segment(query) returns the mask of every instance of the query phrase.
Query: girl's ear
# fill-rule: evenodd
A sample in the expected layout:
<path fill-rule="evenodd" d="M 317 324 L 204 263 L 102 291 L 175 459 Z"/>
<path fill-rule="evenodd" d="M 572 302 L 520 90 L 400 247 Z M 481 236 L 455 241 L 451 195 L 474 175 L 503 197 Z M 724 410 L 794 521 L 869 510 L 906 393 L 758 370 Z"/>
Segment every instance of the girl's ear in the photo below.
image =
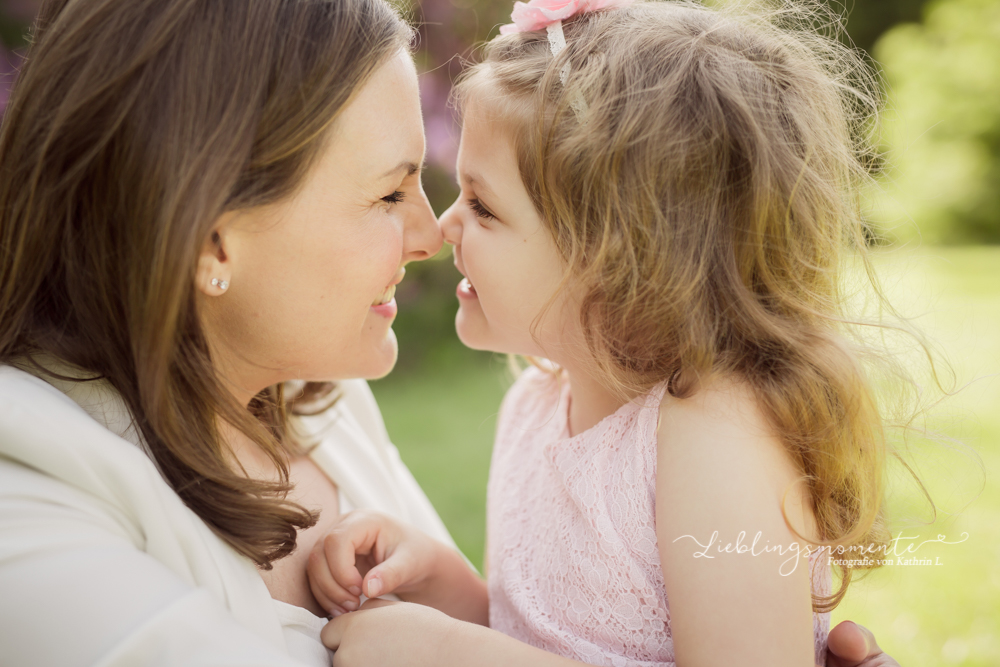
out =
<path fill-rule="evenodd" d="M 235 212 L 227 212 L 218 218 L 204 242 L 198 258 L 195 281 L 197 289 L 208 296 L 218 296 L 224 293 L 229 287 L 233 272 L 233 258 L 232 249 L 235 240 L 231 223 L 235 217 Z"/>

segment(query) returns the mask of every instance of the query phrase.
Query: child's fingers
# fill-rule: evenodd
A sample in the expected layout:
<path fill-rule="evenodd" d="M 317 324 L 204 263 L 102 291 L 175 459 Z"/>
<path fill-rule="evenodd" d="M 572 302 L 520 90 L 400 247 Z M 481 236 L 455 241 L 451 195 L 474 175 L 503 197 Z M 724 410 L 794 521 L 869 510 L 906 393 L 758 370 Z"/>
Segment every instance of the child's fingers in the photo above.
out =
<path fill-rule="evenodd" d="M 310 588 L 320 605 L 329 612 L 333 613 L 335 607 L 350 611 L 356 610 L 360 602 L 359 596 L 344 588 L 335 578 L 329 566 L 323 550 L 318 544 L 309 557 L 307 565 L 307 570 Z"/>
<path fill-rule="evenodd" d="M 361 588 L 367 597 L 373 598 L 395 592 L 401 587 L 413 584 L 415 578 L 421 574 L 418 569 L 412 556 L 407 549 L 403 548 L 398 550 L 389 557 L 385 561 L 374 567 L 366 574 Z"/>
<path fill-rule="evenodd" d="M 363 577 L 358 568 L 359 563 L 367 571 L 363 561 L 370 560 L 373 564 L 383 556 L 379 548 L 380 536 L 385 529 L 383 517 L 374 513 L 355 511 L 343 516 L 341 520 L 321 541 L 329 569 L 339 584 L 356 595 L 360 595 Z"/>
<path fill-rule="evenodd" d="M 395 591 L 398 586 L 398 578 L 394 576 L 390 568 L 379 567 L 372 569 L 366 576 L 362 588 L 365 594 L 369 598 L 376 598 L 382 595 L 390 594 Z"/>
<path fill-rule="evenodd" d="M 322 538 L 317 544 L 316 548 L 322 550 L 325 561 L 326 568 L 340 588 L 351 593 L 355 598 L 361 594 L 362 576 L 357 569 L 356 562 L 358 555 L 366 552 L 371 547 L 364 543 L 369 539 L 367 535 L 357 535 L 341 530 L 334 530 Z"/>
<path fill-rule="evenodd" d="M 330 614 L 334 616 L 357 609 L 359 600 L 356 598 L 340 595 L 335 598 L 329 592 L 319 585 L 314 577 L 310 577 L 309 582 L 311 592 L 320 606 Z"/>
<path fill-rule="evenodd" d="M 327 613 L 331 618 L 336 618 L 344 614 L 348 613 L 348 611 L 336 604 L 329 601 L 325 603 L 321 602 L 320 605 Z"/>
<path fill-rule="evenodd" d="M 348 611 L 329 596 L 323 586 L 321 586 L 318 580 L 320 577 L 319 573 L 313 574 L 316 568 L 310 568 L 307 564 L 309 586 L 314 597 L 320 606 L 331 616 L 336 617 Z"/>

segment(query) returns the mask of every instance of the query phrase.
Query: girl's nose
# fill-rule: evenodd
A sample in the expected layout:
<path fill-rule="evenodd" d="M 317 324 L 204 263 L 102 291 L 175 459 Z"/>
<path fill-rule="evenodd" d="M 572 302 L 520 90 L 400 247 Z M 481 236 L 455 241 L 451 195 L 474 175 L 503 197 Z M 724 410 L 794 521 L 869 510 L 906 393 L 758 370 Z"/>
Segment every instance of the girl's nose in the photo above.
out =
<path fill-rule="evenodd" d="M 457 245 L 461 243 L 462 227 L 460 216 L 457 210 L 460 204 L 460 198 L 439 217 L 438 223 L 445 242 L 452 245 Z"/>

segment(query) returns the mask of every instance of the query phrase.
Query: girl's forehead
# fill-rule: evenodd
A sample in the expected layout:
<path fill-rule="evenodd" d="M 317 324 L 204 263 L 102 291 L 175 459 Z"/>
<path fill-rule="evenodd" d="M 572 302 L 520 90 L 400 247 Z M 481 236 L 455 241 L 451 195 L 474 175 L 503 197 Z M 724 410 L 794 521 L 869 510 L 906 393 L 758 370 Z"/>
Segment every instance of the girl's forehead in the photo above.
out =
<path fill-rule="evenodd" d="M 490 164 L 495 163 L 516 162 L 516 154 L 511 130 L 508 123 L 501 117 L 482 108 L 483 105 L 469 105 L 464 113 L 459 156 L 460 166 L 464 161 L 467 168 L 479 171 L 473 168 L 471 162 Z"/>
<path fill-rule="evenodd" d="M 462 184 L 488 194 L 499 195 L 520 181 L 514 149 L 509 140 L 501 133 L 495 131 L 483 122 L 463 126 L 462 140 L 457 163 L 458 178 Z"/>

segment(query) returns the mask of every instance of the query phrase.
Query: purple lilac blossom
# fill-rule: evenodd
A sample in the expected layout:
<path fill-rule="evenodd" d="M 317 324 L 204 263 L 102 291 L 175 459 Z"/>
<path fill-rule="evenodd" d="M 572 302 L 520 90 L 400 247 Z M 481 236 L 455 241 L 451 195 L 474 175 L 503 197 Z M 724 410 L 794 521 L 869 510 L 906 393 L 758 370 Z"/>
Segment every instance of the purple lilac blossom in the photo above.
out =
<path fill-rule="evenodd" d="M 16 75 L 16 62 L 18 58 L 15 54 L 9 51 L 6 47 L 0 46 L 0 117 L 2 117 L 7 105 Z"/>
<path fill-rule="evenodd" d="M 428 162 L 453 176 L 460 129 L 455 110 L 448 105 L 452 82 L 462 69 L 462 61 L 473 56 L 473 47 L 482 42 L 489 36 L 496 34 L 498 26 L 509 21 L 512 2 L 505 0 L 423 0 L 419 6 L 419 18 L 420 40 L 417 60 L 421 73 L 421 92 L 428 146 Z"/>

